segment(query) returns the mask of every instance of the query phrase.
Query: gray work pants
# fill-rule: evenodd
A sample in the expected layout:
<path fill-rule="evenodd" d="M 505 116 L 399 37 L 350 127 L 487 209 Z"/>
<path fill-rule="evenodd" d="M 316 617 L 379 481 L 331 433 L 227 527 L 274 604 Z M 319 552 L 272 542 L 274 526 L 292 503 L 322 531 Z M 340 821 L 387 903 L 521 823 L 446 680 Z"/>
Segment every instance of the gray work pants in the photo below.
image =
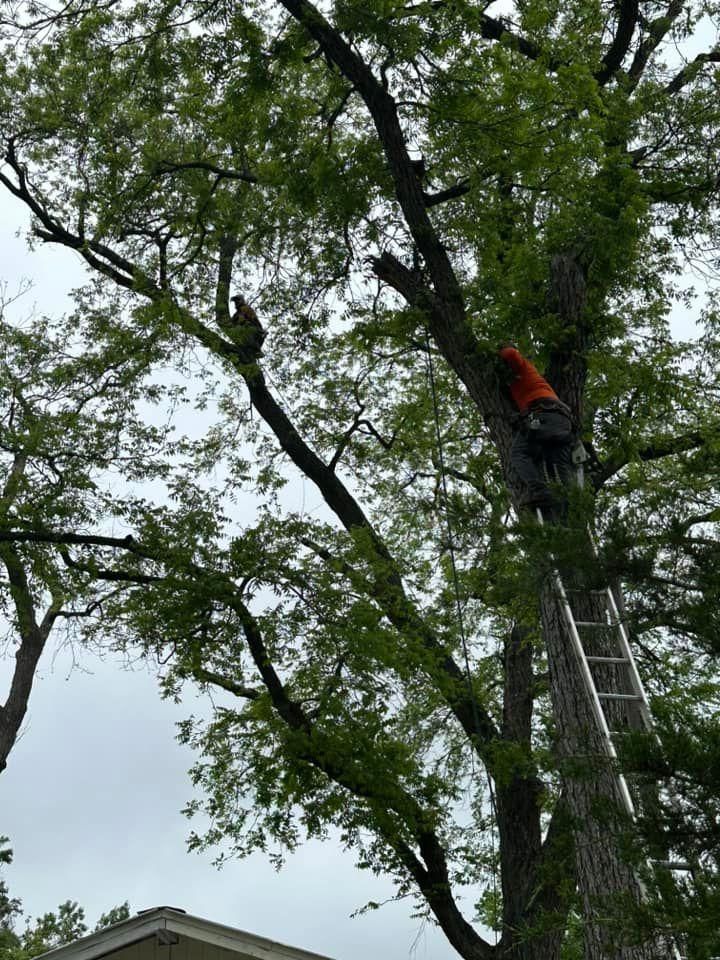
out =
<path fill-rule="evenodd" d="M 549 409 L 538 409 L 530 412 L 520 423 L 519 428 L 514 435 L 511 448 L 511 464 L 526 491 L 523 502 L 533 503 L 552 499 L 545 473 L 545 465 L 551 482 L 557 480 L 566 485 L 572 483 L 574 476 L 572 453 L 574 437 L 571 421 L 568 416 L 559 410 Z"/>

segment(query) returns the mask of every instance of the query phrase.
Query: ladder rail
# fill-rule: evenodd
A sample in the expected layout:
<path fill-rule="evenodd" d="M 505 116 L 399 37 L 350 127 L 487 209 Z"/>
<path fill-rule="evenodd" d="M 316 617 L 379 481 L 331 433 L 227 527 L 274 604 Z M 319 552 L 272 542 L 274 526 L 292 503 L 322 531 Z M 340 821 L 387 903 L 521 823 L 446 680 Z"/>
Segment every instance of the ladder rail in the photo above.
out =
<path fill-rule="evenodd" d="M 612 741 L 612 736 L 585 653 L 560 574 L 556 570 L 555 575 L 555 582 L 566 622 L 570 633 L 578 663 L 591 704 L 592 709 L 596 722 L 601 733 L 607 756 L 616 764 L 619 756 Z M 618 769 L 616 780 L 626 812 L 631 818 L 636 819 L 636 811 L 625 776 Z"/>
<path fill-rule="evenodd" d="M 637 813 L 625 776 L 619 768 L 617 752 L 612 739 L 612 735 L 590 666 L 590 662 L 624 662 L 642 722 L 647 731 L 653 733 L 658 744 L 660 741 L 653 722 L 646 691 L 640 677 L 631 647 L 627 630 L 611 587 L 607 586 L 603 591 L 610 622 L 608 628 L 616 630 L 621 657 L 587 657 L 560 573 L 556 568 L 554 574 L 556 588 L 594 716 L 602 736 L 607 755 L 616 764 L 615 780 L 627 814 L 636 822 Z M 573 462 L 576 472 L 576 481 L 582 489 L 584 482 L 583 466 L 587 456 L 580 442 L 580 455 L 573 451 Z M 675 937 L 666 942 L 674 960 L 686 960 Z M 654 862 L 669 869 L 692 869 L 692 865 L 679 861 L 667 860 Z M 646 900 L 648 896 L 647 887 L 642 877 L 636 873 L 636 878 L 642 899 Z M 588 533 L 594 557 L 599 560 L 599 553 L 589 525 Z M 540 525 L 545 525 L 542 511 L 538 506 L 536 513 Z M 550 480 L 548 465 L 543 463 L 546 479 Z M 647 866 L 652 870 L 654 861 L 647 859 Z M 556 480 L 561 480 L 555 468 Z"/>
<path fill-rule="evenodd" d="M 647 694 L 638 670 L 635 658 L 633 654 L 627 630 L 620 613 L 615 597 L 611 588 L 607 586 L 608 609 L 616 625 L 621 654 L 628 660 L 627 671 L 633 693 L 640 697 L 638 708 L 645 727 L 648 732 L 655 732 Z"/>
<path fill-rule="evenodd" d="M 607 755 L 616 766 L 614 777 L 626 813 L 635 823 L 638 817 L 626 778 L 618 766 L 618 755 L 612 740 L 612 735 L 607 720 L 577 627 L 562 579 L 558 571 L 554 571 L 555 583 L 576 656 L 597 725 L 601 733 Z M 668 944 L 673 960 L 685 960 L 677 943 L 673 940 Z M 636 881 L 643 901 L 648 898 L 648 891 L 645 881 L 636 873 Z M 642 689 L 643 702 L 649 715 L 649 707 Z M 541 511 L 538 510 L 539 521 L 543 523 Z M 648 860 L 646 865 L 652 870 L 652 861 Z M 632 659 L 633 672 L 638 673 Z"/>

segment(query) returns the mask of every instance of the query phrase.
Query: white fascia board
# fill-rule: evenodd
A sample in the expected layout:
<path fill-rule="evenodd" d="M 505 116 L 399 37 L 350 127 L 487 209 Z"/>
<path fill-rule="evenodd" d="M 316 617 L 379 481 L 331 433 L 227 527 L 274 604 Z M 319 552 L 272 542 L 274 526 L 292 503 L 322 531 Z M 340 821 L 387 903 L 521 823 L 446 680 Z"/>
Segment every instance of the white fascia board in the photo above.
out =
<path fill-rule="evenodd" d="M 166 928 L 182 936 L 197 940 L 263 960 L 331 960 L 331 958 L 284 944 L 224 925 L 205 920 L 194 916 L 168 910 Z"/>
<path fill-rule="evenodd" d="M 165 927 L 165 921 L 160 922 L 165 911 L 152 911 L 114 924 L 98 932 L 39 955 L 35 960 L 50 958 L 57 960 L 92 960 L 126 947 L 134 943 L 154 936 L 157 930 Z"/>
<path fill-rule="evenodd" d="M 330 960 L 330 958 L 283 944 L 221 924 L 216 923 L 169 908 L 163 907 L 149 910 L 69 944 L 57 948 L 39 956 L 35 960 L 97 960 L 137 942 L 154 936 L 158 930 L 165 929 L 187 938 L 197 940 L 260 960 Z"/>

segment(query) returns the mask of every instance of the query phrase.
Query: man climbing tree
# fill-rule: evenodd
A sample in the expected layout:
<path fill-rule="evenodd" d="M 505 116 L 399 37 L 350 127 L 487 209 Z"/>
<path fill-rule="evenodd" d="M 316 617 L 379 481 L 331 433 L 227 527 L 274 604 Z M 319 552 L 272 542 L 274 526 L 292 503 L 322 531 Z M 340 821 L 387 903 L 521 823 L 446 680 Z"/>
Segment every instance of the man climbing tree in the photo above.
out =
<path fill-rule="evenodd" d="M 85 516 L 8 512 L 0 533 L 27 557 L 37 595 L 57 580 L 72 591 L 84 637 L 112 637 L 159 659 L 170 693 L 190 680 L 224 689 L 231 701 L 205 728 L 187 724 L 182 735 L 202 752 L 195 777 L 206 793 L 211 826 L 193 845 L 223 843 L 240 855 L 337 829 L 362 865 L 393 877 L 400 897 L 412 893 L 465 960 L 559 960 L 560 956 L 649 960 L 669 957 L 668 927 L 687 936 L 694 960 L 707 956 L 706 894 L 716 888 L 716 800 L 707 788 L 709 705 L 717 703 L 717 585 L 718 325 L 713 298 L 706 302 L 697 343 L 673 340 L 668 323 L 679 257 L 702 258 L 717 242 L 720 112 L 715 65 L 720 55 L 703 26 L 718 14 L 710 3 L 520 4 L 501 18 L 475 3 L 312 3 L 308 0 L 122 5 L 70 1 L 58 19 L 30 5 L 6 43 L 0 106 L 4 161 L 0 183 L 31 212 L 34 239 L 83 257 L 93 278 L 81 295 L 84 343 L 103 343 L 109 364 L 153 342 L 159 370 L 176 369 L 175 403 L 196 383 L 198 407 L 216 412 L 214 427 L 151 456 L 127 457 L 128 495 L 109 485 Z M 511 521 L 524 493 L 511 464 L 513 403 L 494 346 L 505 336 L 544 345 L 538 365 L 577 423 L 588 412 L 599 465 L 587 510 L 613 549 L 599 559 L 599 576 L 624 583 L 663 729 L 663 753 L 635 761 L 684 795 L 683 816 L 674 826 L 704 865 L 703 896 L 675 891 L 662 909 L 644 898 L 642 838 L 620 816 L 614 771 L 605 758 L 536 535 Z M 267 323 L 268 339 L 240 345 L 229 309 L 230 290 L 241 288 Z M 136 493 L 143 476 L 167 484 L 167 502 Z M 261 504 L 252 518 L 238 509 L 245 493 Z M 669 831 L 668 814 L 646 830 Z"/>
<path fill-rule="evenodd" d="M 513 373 L 509 388 L 512 398 L 519 411 L 519 416 L 514 421 L 515 428 L 510 455 L 511 465 L 524 490 L 519 498 L 521 506 L 540 508 L 547 517 L 561 516 L 565 508 L 566 500 L 553 499 L 549 482 L 569 484 L 574 476 L 572 461 L 573 429 L 570 409 L 559 398 L 548 382 L 540 375 L 532 363 L 522 356 L 514 345 L 506 344 L 498 353 Z"/>

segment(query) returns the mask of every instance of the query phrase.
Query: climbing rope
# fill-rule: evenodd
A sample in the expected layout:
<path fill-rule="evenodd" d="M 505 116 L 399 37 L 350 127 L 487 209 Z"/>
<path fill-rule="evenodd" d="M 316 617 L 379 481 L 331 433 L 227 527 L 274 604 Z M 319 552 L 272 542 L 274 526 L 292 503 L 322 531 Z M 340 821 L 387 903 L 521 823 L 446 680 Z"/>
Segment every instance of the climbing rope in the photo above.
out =
<path fill-rule="evenodd" d="M 448 545 L 459 634 L 461 642 L 468 690 L 476 736 L 480 741 L 480 727 L 478 706 L 473 686 L 457 565 L 454 536 L 450 514 L 449 501 L 443 444 L 440 423 L 438 398 L 429 330 L 426 324 L 424 329 L 427 364 L 427 375 L 432 403 L 440 477 L 441 498 L 447 531 Z M 492 814 L 494 818 L 491 830 L 492 878 L 493 899 L 497 904 L 497 891 L 495 825 L 497 821 L 497 811 L 494 788 L 490 774 L 488 773 L 488 787 Z M 495 946 L 498 940 L 497 928 L 494 932 Z"/>

